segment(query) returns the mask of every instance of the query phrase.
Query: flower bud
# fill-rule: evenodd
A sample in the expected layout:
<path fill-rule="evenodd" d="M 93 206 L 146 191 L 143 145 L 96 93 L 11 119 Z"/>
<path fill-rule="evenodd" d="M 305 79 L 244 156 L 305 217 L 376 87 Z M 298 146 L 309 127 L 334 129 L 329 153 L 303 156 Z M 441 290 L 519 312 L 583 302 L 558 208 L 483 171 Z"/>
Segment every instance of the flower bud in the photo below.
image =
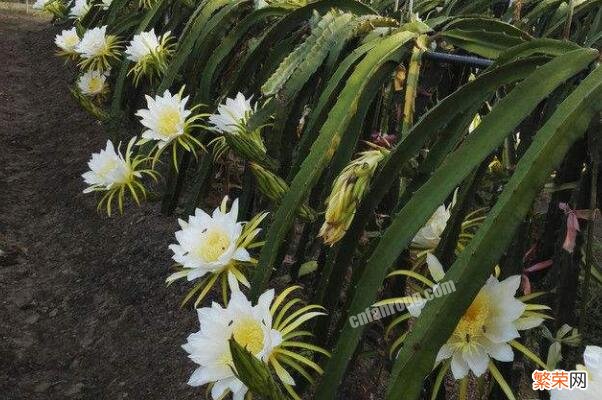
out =
<path fill-rule="evenodd" d="M 289 187 L 283 179 L 256 163 L 251 163 L 250 166 L 252 172 L 256 179 L 260 191 L 267 197 L 275 203 L 279 203 L 282 199 L 286 191 L 288 191 Z M 316 212 L 304 203 L 299 209 L 297 213 L 301 218 L 311 222 L 316 219 Z"/>
<path fill-rule="evenodd" d="M 390 150 L 371 144 L 372 149 L 361 153 L 359 157 L 347 165 L 335 180 L 331 193 L 326 202 L 327 206 L 325 217 L 325 221 L 320 230 L 319 236 L 323 238 L 324 242 L 332 246 L 342 238 L 353 221 L 357 206 L 363 198 L 369 187 L 370 182 L 379 164 L 388 156 Z"/>
<path fill-rule="evenodd" d="M 277 162 L 267 155 L 265 146 L 261 137 L 259 128 L 257 130 L 250 132 L 245 131 L 238 134 L 225 134 L 224 136 L 229 147 L 235 151 L 238 155 L 247 160 L 263 166 L 270 169 L 275 169 L 277 166 Z"/>

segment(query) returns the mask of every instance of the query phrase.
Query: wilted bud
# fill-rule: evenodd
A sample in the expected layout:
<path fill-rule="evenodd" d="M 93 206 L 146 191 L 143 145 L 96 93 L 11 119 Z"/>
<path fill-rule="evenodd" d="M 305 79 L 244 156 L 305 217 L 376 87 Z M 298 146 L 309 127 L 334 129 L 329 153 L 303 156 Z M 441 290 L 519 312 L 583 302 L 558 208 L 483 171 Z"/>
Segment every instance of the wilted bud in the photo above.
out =
<path fill-rule="evenodd" d="M 504 172 L 504 167 L 500 160 L 496 157 L 489 163 L 488 168 L 489 172 L 494 175 L 504 175 L 505 171 Z"/>
<path fill-rule="evenodd" d="M 330 195 L 327 200 L 327 207 L 325 215 L 325 221 L 320 230 L 319 234 L 323 239 L 326 244 L 333 245 L 343 237 L 353 220 L 357 206 L 365 194 L 376 169 L 380 162 L 382 162 L 389 153 L 387 149 L 371 144 L 372 149 L 361 153 L 359 157 L 346 166 L 335 181 Z"/>
<path fill-rule="evenodd" d="M 257 181 L 259 189 L 263 194 L 275 203 L 280 203 L 285 193 L 289 188 L 288 184 L 280 177 L 256 163 L 250 163 L 250 167 Z M 313 222 L 316 218 L 316 212 L 308 206 L 304 204 L 298 209 L 298 215 L 302 218 L 311 222 Z"/>
<path fill-rule="evenodd" d="M 372 133 L 371 138 L 371 142 L 377 145 L 377 146 L 384 147 L 388 149 L 390 149 L 398 140 L 398 139 L 397 135 L 383 134 L 377 131 L 376 131 Z"/>

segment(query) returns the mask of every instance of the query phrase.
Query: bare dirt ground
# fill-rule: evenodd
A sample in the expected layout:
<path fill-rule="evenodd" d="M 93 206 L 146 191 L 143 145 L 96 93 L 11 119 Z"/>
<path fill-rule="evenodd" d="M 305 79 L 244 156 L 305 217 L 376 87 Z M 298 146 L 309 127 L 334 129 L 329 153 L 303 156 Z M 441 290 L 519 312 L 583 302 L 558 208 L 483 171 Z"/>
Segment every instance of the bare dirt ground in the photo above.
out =
<path fill-rule="evenodd" d="M 106 134 L 72 99 L 68 91 L 70 73 L 54 53 L 53 39 L 57 30 L 46 19 L 0 10 L 0 251 L 0 398 L 4 400 L 69 399 L 181 399 L 203 398 L 204 390 L 185 386 L 193 367 L 180 347 L 188 334 L 198 329 L 194 311 L 178 309 L 185 288 L 177 284 L 167 289 L 163 283 L 171 263 L 168 247 L 177 226 L 175 218 L 160 215 L 156 204 L 147 204 L 140 209 L 130 206 L 123 217 L 108 218 L 96 212 L 95 197 L 80 193 L 84 187 L 81 177 L 90 154 L 105 145 Z"/>

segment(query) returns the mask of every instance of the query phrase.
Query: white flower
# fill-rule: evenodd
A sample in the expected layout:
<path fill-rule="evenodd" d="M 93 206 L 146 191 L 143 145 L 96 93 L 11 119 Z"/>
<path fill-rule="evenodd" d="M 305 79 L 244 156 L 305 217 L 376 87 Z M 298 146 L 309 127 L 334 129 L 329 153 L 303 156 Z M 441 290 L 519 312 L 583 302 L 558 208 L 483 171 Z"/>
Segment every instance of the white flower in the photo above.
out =
<path fill-rule="evenodd" d="M 551 396 L 551 400 L 593 400 L 602 399 L 602 347 L 594 346 L 587 346 L 583 356 L 585 365 L 578 365 L 576 369 L 582 371 L 586 371 L 588 375 L 588 386 L 586 390 L 553 390 L 550 392 Z"/>
<path fill-rule="evenodd" d="M 102 5 L 101 6 L 103 10 L 107 10 L 110 6 L 111 5 L 113 0 L 103 0 L 101 1 Z"/>
<path fill-rule="evenodd" d="M 186 109 L 186 104 L 189 98 L 188 96 L 182 99 L 180 93 L 173 95 L 167 89 L 162 96 L 158 95 L 153 98 L 147 95 L 145 97 L 147 101 L 147 109 L 142 109 L 137 111 L 136 115 L 141 118 L 141 122 L 147 129 L 142 133 L 142 138 L 152 140 L 159 140 L 158 146 L 162 148 L 176 138 L 186 133 L 186 119 L 192 112 Z"/>
<path fill-rule="evenodd" d="M 228 97 L 225 101 L 225 104 L 220 104 L 218 107 L 217 113 L 209 116 L 209 121 L 218 132 L 225 133 L 237 134 L 246 124 L 249 117 L 254 112 L 254 108 L 251 105 L 251 98 L 247 99 L 240 91 L 234 99 Z"/>
<path fill-rule="evenodd" d="M 126 48 L 125 53 L 128 59 L 134 62 L 138 62 L 139 61 L 156 50 L 161 47 L 159 39 L 155 33 L 154 28 L 148 32 L 143 32 L 135 35 L 130 43 Z M 169 35 L 168 31 L 165 35 Z"/>
<path fill-rule="evenodd" d="M 105 90 L 106 76 L 105 74 L 99 71 L 88 71 L 81 75 L 77 83 L 78 88 L 83 94 L 92 96 L 100 94 Z"/>
<path fill-rule="evenodd" d="M 147 197 L 147 191 L 139 180 L 144 174 L 157 181 L 157 173 L 151 169 L 146 169 L 141 166 L 149 161 L 148 157 L 140 155 L 133 155 L 132 149 L 138 137 L 133 137 L 129 142 L 124 153 L 121 152 L 119 143 L 116 150 L 112 142 L 108 141 L 105 149 L 93 154 L 88 164 L 90 170 L 82 175 L 89 187 L 85 189 L 83 193 L 96 192 L 104 192 L 98 203 L 98 210 L 105 208 L 110 217 L 113 207 L 113 203 L 117 203 L 119 211 L 123 214 L 123 207 L 126 196 L 130 196 L 140 206 L 140 199 Z"/>
<path fill-rule="evenodd" d="M 75 53 L 75 47 L 80 43 L 80 39 L 78 35 L 75 26 L 69 30 L 64 30 L 59 34 L 55 35 L 55 44 L 62 50 L 67 53 Z"/>
<path fill-rule="evenodd" d="M 120 152 L 117 152 L 111 140 L 108 140 L 105 149 L 93 154 L 88 164 L 90 170 L 82 175 L 85 182 L 90 186 L 82 192 L 87 193 L 100 189 L 110 189 L 115 186 L 119 186 L 130 182 L 134 176 L 139 177 L 141 176 L 139 172 L 135 172 Z M 136 139 L 133 137 L 128 146 L 128 150 Z"/>
<path fill-rule="evenodd" d="M 69 15 L 72 18 L 76 18 L 76 19 L 84 17 L 90 9 L 90 5 L 88 4 L 87 0 L 75 0 L 74 4 L 71 9 Z"/>
<path fill-rule="evenodd" d="M 75 47 L 75 51 L 80 55 L 81 59 L 78 65 L 83 69 L 87 70 L 91 69 L 105 71 L 111 68 L 111 62 L 119 59 L 121 47 L 118 38 L 114 35 L 106 34 L 107 26 L 103 26 L 87 30 L 84 34 L 79 44 Z"/>
<path fill-rule="evenodd" d="M 436 364 L 445 359 L 451 358 L 451 368 L 455 379 L 463 379 L 471 370 L 477 378 L 486 372 L 491 358 L 505 362 L 513 361 L 514 354 L 509 342 L 520 337 L 518 330 L 530 329 L 541 324 L 544 320 L 534 317 L 522 317 L 527 305 L 514 297 L 520 285 L 521 277 L 517 275 L 508 278 L 500 282 L 492 275 L 481 290 L 456 327 L 451 337 L 438 353 Z"/>
<path fill-rule="evenodd" d="M 452 205 L 446 207 L 442 204 L 429 219 L 425 226 L 422 227 L 415 236 L 412 241 L 413 244 L 419 247 L 429 249 L 435 249 L 439 243 L 442 234 L 446 226 L 451 214 L 450 210 Z"/>
<path fill-rule="evenodd" d="M 246 249 L 237 245 L 243 229 L 243 223 L 237 222 L 238 210 L 238 201 L 235 199 L 229 212 L 222 212 L 218 206 L 211 216 L 200 209 L 196 209 L 195 215 L 189 217 L 188 222 L 178 220 L 182 230 L 175 233 L 178 244 L 173 244 L 168 247 L 174 252 L 173 259 L 182 265 L 185 270 L 189 270 L 186 275 L 189 282 L 208 273 L 221 271 L 230 264 L 233 260 L 247 262 L 251 260 L 250 256 Z"/>
<path fill-rule="evenodd" d="M 171 36 L 171 32 L 167 31 L 161 36 L 156 35 L 154 28 L 149 31 L 140 33 L 135 35 L 126 48 L 125 53 L 128 60 L 133 61 L 134 65 L 131 68 L 128 74 L 133 74 L 134 84 L 137 86 L 142 76 L 146 76 L 146 78 L 152 82 L 155 78 L 159 78 L 167 69 L 169 61 L 175 50 L 175 38 Z"/>
<path fill-rule="evenodd" d="M 106 32 L 107 26 L 93 28 L 85 32 L 79 44 L 75 47 L 75 51 L 79 53 L 82 58 L 86 59 L 103 56 L 107 54 L 109 45 L 107 41 L 107 37 Z"/>
<path fill-rule="evenodd" d="M 45 6 L 53 0 L 36 0 L 36 1 L 32 6 L 33 9 L 40 10 L 44 9 Z"/>
<path fill-rule="evenodd" d="M 281 344 L 282 336 L 280 332 L 272 328 L 272 316 L 270 312 L 270 305 L 274 297 L 274 290 L 269 290 L 260 296 L 257 305 L 253 306 L 240 290 L 237 282 L 233 275 L 229 273 L 228 280 L 231 292 L 231 298 L 226 308 L 216 303 L 209 307 L 197 309 L 200 325 L 200 331 L 192 334 L 187 338 L 187 343 L 182 346 L 189 354 L 189 358 L 199 365 L 190 378 L 188 384 L 192 386 L 199 386 L 214 382 L 211 391 L 212 399 L 217 400 L 225 396 L 228 392 L 232 392 L 233 400 L 243 400 L 248 389 L 232 372 L 233 363 L 228 340 L 232 338 L 262 361 L 267 362 L 273 350 Z"/>

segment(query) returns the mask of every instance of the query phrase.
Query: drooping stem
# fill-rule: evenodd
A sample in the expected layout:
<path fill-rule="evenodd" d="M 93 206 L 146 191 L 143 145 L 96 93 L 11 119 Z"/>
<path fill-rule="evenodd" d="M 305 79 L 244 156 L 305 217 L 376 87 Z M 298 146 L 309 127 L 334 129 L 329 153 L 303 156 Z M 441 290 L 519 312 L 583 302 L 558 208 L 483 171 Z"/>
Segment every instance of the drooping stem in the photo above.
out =
<path fill-rule="evenodd" d="M 459 397 L 458 395 L 459 400 L 468 400 L 468 389 L 469 379 L 470 378 L 466 377 L 460 381 L 459 390 Z"/>
<path fill-rule="evenodd" d="M 424 53 L 424 37 L 419 37 L 417 40 L 413 50 L 409 65 L 407 78 L 403 115 L 402 138 L 406 136 L 414 122 L 415 103 L 417 94 L 419 77 L 422 63 L 422 57 Z"/>
<path fill-rule="evenodd" d="M 177 206 L 181 192 L 187 168 L 190 162 L 190 152 L 183 152 L 178 149 L 178 154 L 181 158 L 177 169 L 174 165 L 170 165 L 168 178 L 166 183 L 166 187 L 161 206 L 161 213 L 165 215 L 171 215 Z"/>
<path fill-rule="evenodd" d="M 569 40 L 572 22 L 574 11 L 575 1 L 573 0 L 569 0 L 568 8 L 567 13 L 567 17 L 563 35 L 564 40 Z"/>
<path fill-rule="evenodd" d="M 207 192 L 206 184 L 211 175 L 213 164 L 211 155 L 207 153 L 202 156 L 202 157 L 195 172 L 189 199 L 185 208 L 186 215 L 192 215 L 197 207 L 199 207 L 203 199 L 203 197 Z"/>
<path fill-rule="evenodd" d="M 590 197 L 589 209 L 592 211 L 592 218 L 587 225 L 587 232 L 585 262 L 585 268 L 583 290 L 582 299 L 581 314 L 579 323 L 580 331 L 584 333 L 585 321 L 585 311 L 588 309 L 587 304 L 589 300 L 589 287 L 591 278 L 592 260 L 592 248 L 594 237 L 594 222 L 596 217 L 598 181 L 598 175 L 600 163 L 600 152 L 599 139 L 595 138 L 594 132 L 590 133 L 590 144 L 591 174 Z"/>
<path fill-rule="evenodd" d="M 520 21 L 522 12 L 522 0 L 516 0 L 514 3 L 514 8 L 513 17 L 514 21 Z"/>

